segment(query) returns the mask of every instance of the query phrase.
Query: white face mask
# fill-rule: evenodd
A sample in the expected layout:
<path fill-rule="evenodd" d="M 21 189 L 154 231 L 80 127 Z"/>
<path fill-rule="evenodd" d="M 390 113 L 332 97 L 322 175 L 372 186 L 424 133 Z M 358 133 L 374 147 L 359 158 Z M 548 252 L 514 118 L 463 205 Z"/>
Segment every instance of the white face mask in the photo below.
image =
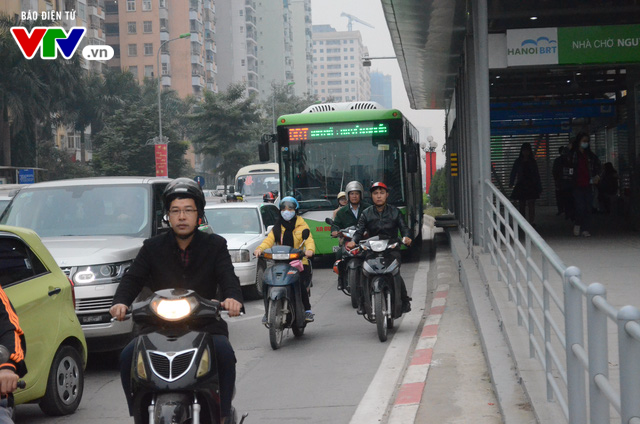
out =
<path fill-rule="evenodd" d="M 289 221 L 295 216 L 295 211 L 283 210 L 285 211 L 281 211 L 281 215 L 284 220 Z"/>

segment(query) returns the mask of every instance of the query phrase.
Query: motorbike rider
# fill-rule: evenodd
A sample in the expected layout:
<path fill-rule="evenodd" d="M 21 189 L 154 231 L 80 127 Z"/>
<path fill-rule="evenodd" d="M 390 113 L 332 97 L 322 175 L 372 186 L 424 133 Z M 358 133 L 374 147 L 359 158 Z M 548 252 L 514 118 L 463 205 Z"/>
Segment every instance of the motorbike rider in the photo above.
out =
<path fill-rule="evenodd" d="M 19 325 L 18 317 L 5 292 L 0 287 L 0 344 L 6 347 L 10 354 L 6 363 L 0 364 L 0 424 L 13 424 L 12 416 L 13 408 L 13 399 L 12 394 L 16 389 L 19 378 L 24 376 L 27 372 L 27 368 L 24 359 L 26 351 L 26 343 L 24 334 Z"/>
<path fill-rule="evenodd" d="M 169 183 L 163 193 L 163 204 L 172 230 L 146 240 L 128 271 L 123 277 L 116 291 L 110 311 L 111 315 L 120 321 L 125 319 L 128 308 L 145 286 L 152 291 L 170 288 L 181 288 L 193 290 L 207 299 L 214 299 L 220 292 L 221 304 L 231 317 L 240 315 L 243 300 L 239 280 L 235 274 L 225 239 L 215 234 L 206 234 L 198 230 L 198 224 L 204 215 L 205 198 L 199 185 L 189 178 L 178 178 Z M 235 355 L 228 338 L 228 329 L 225 321 L 221 320 L 207 324 L 206 331 L 211 333 L 214 341 L 220 384 L 221 415 L 225 424 L 230 414 L 232 397 L 235 384 Z M 123 349 L 120 359 L 122 385 L 128 402 L 130 415 L 132 415 L 132 396 L 130 388 L 131 366 L 135 339 Z"/>
<path fill-rule="evenodd" d="M 274 244 L 289 246 L 295 248 L 300 248 L 303 240 L 302 233 L 305 229 L 309 230 L 309 227 L 301 216 L 297 215 L 297 211 L 300 206 L 294 197 L 286 196 L 280 202 L 281 217 L 276 222 L 273 228 L 263 242 L 255 249 L 254 254 L 256 257 L 260 256 L 265 249 L 271 248 Z M 315 249 L 315 244 L 312 236 L 310 235 L 304 243 L 304 257 L 302 261 L 304 269 L 300 274 L 299 282 L 302 284 L 301 290 L 301 297 L 305 312 L 305 318 L 306 322 L 313 322 L 314 318 L 309 299 L 309 286 L 311 278 L 311 268 L 309 264 L 309 259 L 314 255 Z M 266 309 L 262 321 L 264 325 L 267 322 Z M 265 304 L 267 294 L 265 290 Z"/>
<path fill-rule="evenodd" d="M 337 214 L 340 209 L 347 205 L 348 202 L 347 197 L 347 193 L 343 191 L 342 191 L 337 194 L 338 207 L 333 212 L 332 218 L 335 218 Z"/>
<path fill-rule="evenodd" d="M 372 200 L 374 205 L 366 209 L 361 215 L 358 221 L 357 228 L 353 240 L 347 243 L 346 246 L 351 249 L 356 246 L 362 238 L 365 231 L 369 234 L 370 237 L 377 236 L 387 239 L 396 239 L 399 230 L 402 236 L 402 241 L 405 245 L 410 246 L 412 241 L 410 237 L 411 232 L 406 223 L 403 215 L 397 207 L 387 204 L 387 200 L 389 195 L 389 188 L 382 182 L 375 182 L 370 188 Z M 411 311 L 410 301 L 413 300 L 408 296 L 406 286 L 399 272 L 398 277 L 400 281 L 403 313 Z M 397 259 L 400 263 L 400 252 L 397 250 L 389 253 L 392 258 Z M 361 314 L 364 312 L 359 308 L 357 313 Z"/>
<path fill-rule="evenodd" d="M 372 206 L 363 200 L 364 190 L 363 185 L 358 181 L 351 181 L 346 185 L 345 190 L 348 200 L 348 204 L 339 209 L 335 216 L 331 229 L 331 237 L 338 237 L 340 229 L 344 229 L 352 226 L 356 226 L 360 217 L 365 209 Z M 343 275 L 338 275 L 338 290 L 342 290 L 343 280 Z M 343 248 L 336 252 L 336 260 L 340 260 L 343 255 Z M 343 240 L 340 240 L 340 244 L 343 245 Z"/>

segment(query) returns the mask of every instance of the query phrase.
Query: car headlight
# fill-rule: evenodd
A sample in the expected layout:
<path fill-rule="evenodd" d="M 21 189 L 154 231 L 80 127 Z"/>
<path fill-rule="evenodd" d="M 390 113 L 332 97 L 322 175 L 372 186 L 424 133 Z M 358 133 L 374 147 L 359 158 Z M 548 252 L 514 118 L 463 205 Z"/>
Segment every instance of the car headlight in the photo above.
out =
<path fill-rule="evenodd" d="M 132 261 L 122 262 L 123 263 L 106 264 L 78 267 L 72 278 L 74 282 L 79 285 L 86 284 L 106 284 L 119 282 L 130 266 Z"/>
<path fill-rule="evenodd" d="M 242 262 L 250 262 L 251 258 L 249 250 L 243 249 L 230 249 L 229 252 L 231 259 L 233 263 Z"/>

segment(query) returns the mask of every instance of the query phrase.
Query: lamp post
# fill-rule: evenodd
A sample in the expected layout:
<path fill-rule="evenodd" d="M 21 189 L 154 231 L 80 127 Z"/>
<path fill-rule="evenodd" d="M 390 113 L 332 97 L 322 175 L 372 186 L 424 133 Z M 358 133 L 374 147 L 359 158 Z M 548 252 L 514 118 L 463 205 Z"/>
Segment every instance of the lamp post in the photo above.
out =
<path fill-rule="evenodd" d="M 168 144 L 163 142 L 162 127 L 161 97 L 162 85 L 161 79 L 162 77 L 162 73 L 160 68 L 160 64 L 159 55 L 161 51 L 163 46 L 169 42 L 190 37 L 192 35 L 189 33 L 184 33 L 175 38 L 163 41 L 160 45 L 157 52 L 157 68 L 156 68 L 158 75 L 158 91 L 157 95 L 158 99 L 159 126 L 159 136 L 157 144 Z"/>
<path fill-rule="evenodd" d="M 429 135 L 427 138 L 427 142 L 422 141 L 420 144 L 421 149 L 425 152 L 425 157 L 429 163 L 429 177 L 427 185 L 427 194 L 431 193 L 430 192 L 430 186 L 433 175 L 433 156 L 438 145 L 438 143 L 434 141 L 433 137 Z"/>
<path fill-rule="evenodd" d="M 276 117 L 275 113 L 276 95 L 276 87 L 275 82 L 272 82 L 272 92 L 273 90 L 272 99 L 272 112 L 273 134 L 276 134 Z M 277 162 L 277 143 L 274 143 L 274 161 Z M 295 85 L 295 81 L 289 81 L 286 85 L 288 89 L 288 87 Z"/>

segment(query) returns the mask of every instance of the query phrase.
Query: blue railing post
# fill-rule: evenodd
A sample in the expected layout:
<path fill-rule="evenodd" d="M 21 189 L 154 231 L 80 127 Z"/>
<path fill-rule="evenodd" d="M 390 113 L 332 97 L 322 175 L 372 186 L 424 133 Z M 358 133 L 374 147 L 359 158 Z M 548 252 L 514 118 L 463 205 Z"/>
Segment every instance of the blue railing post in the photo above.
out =
<path fill-rule="evenodd" d="M 587 325 L 588 337 L 588 349 L 589 367 L 588 371 L 589 379 L 589 397 L 590 419 L 592 424 L 608 424 L 610 421 L 609 402 L 605 395 L 598 387 L 595 381 L 596 375 L 601 375 L 608 379 L 608 349 L 607 322 L 608 318 L 605 312 L 599 309 L 594 303 L 594 298 L 598 296 L 606 300 L 606 289 L 601 283 L 594 283 L 588 286 L 586 296 Z"/>
<path fill-rule="evenodd" d="M 581 274 L 580 270 L 576 266 L 571 266 L 565 270 L 563 279 L 564 291 L 565 323 L 566 353 L 568 418 L 569 424 L 582 424 L 587 423 L 586 408 L 585 373 L 580 361 L 573 351 L 573 346 L 576 345 L 584 346 L 583 325 L 582 294 L 571 282 L 572 277 L 580 278 Z"/>
<path fill-rule="evenodd" d="M 638 398 L 640 391 L 640 355 L 640 343 L 629 334 L 628 330 L 631 323 L 640 323 L 640 310 L 632 306 L 625 306 L 617 313 L 618 329 L 619 351 L 620 374 L 621 415 L 622 423 L 629 423 L 632 418 L 640 419 L 640 402 Z"/>

